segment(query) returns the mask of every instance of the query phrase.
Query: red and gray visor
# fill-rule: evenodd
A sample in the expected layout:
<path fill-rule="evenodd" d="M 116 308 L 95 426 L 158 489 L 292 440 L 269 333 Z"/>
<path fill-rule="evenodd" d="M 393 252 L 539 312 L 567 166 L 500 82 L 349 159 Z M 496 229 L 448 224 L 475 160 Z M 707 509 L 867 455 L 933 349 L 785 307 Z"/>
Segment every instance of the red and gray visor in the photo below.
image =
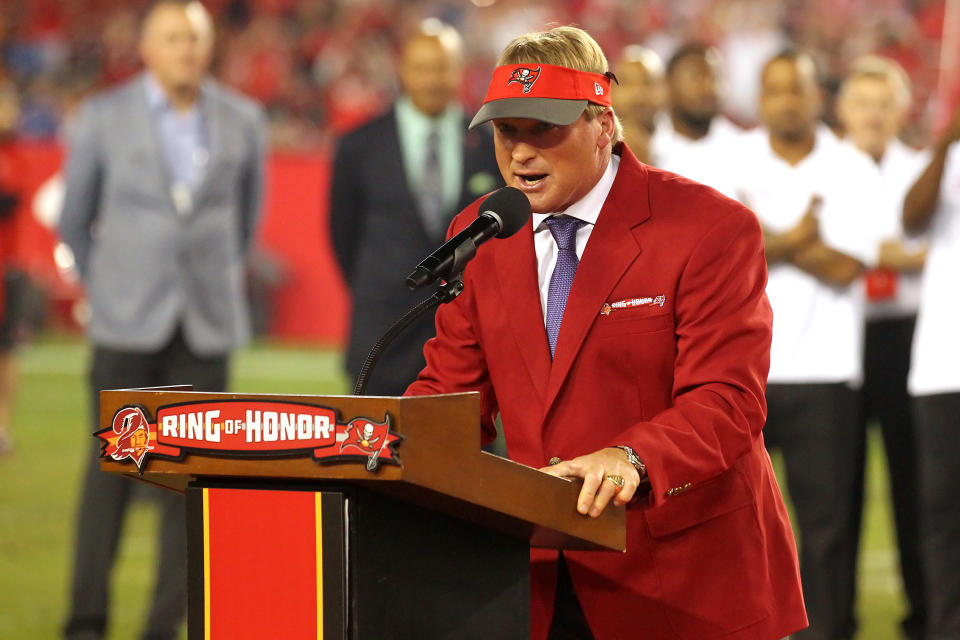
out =
<path fill-rule="evenodd" d="M 569 125 L 577 119 L 589 103 L 610 106 L 610 75 L 586 72 L 560 66 L 539 64 L 515 64 L 499 66 L 495 69 L 483 104 L 469 125 L 470 129 L 490 120 L 501 118 L 530 118 L 558 125 Z"/>

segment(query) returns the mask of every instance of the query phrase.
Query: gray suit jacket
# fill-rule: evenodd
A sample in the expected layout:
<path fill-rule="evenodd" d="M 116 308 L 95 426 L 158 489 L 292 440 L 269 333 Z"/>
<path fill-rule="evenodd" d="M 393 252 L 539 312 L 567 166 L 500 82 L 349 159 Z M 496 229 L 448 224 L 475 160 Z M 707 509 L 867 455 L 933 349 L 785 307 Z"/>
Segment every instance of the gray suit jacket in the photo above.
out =
<path fill-rule="evenodd" d="M 202 182 L 194 194 L 192 214 L 177 215 L 157 127 L 152 121 L 142 74 L 124 85 L 93 97 L 84 107 L 70 145 L 66 168 L 66 191 L 60 226 L 61 237 L 71 247 L 91 305 L 90 339 L 99 346 L 137 352 L 160 350 L 181 325 L 190 348 L 199 355 L 222 355 L 249 338 L 249 316 L 244 284 L 245 262 L 259 214 L 262 196 L 265 141 L 264 114 L 258 105 L 210 80 L 204 82 L 202 107 L 208 135 L 210 156 Z"/>

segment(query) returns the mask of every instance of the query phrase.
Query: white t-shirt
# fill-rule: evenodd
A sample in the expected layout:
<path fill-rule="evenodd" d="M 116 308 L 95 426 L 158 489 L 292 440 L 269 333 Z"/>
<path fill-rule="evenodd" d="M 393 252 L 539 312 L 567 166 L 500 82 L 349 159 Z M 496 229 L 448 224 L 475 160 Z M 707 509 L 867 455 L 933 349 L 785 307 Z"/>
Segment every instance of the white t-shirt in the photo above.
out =
<path fill-rule="evenodd" d="M 817 131 L 815 146 L 810 154 L 794 167 L 772 152 L 766 129 L 753 130 L 742 138 L 737 151 L 738 198 L 753 210 L 766 228 L 775 233 L 782 233 L 794 227 L 801 220 L 815 195 L 823 201 L 818 211 L 820 237 L 826 245 L 868 264 L 875 262 L 876 243 L 865 230 L 869 228 L 868 219 L 884 206 L 879 173 L 872 160 L 849 145 L 844 145 L 824 126 Z M 779 263 L 770 266 L 767 292 L 774 313 L 769 383 L 821 383 L 842 382 L 857 386 L 862 378 L 863 291 L 859 282 L 843 287 L 829 285 L 791 264 Z"/>
<path fill-rule="evenodd" d="M 601 210 L 614 183 L 621 159 L 619 155 L 613 154 L 602 177 L 585 196 L 571 205 L 562 214 L 579 219 L 585 222 L 576 232 L 576 252 L 578 259 L 582 258 L 585 247 L 599 216 Z M 532 220 L 541 304 L 545 324 L 550 281 L 557 262 L 558 246 L 545 220 L 554 213 L 533 213 Z"/>
<path fill-rule="evenodd" d="M 922 282 L 922 298 L 914 340 L 911 367 L 908 382 L 909 391 L 915 395 L 924 395 L 960 392 L 960 144 L 954 144 L 948 151 L 937 208 L 929 231 L 930 247 Z"/>
<path fill-rule="evenodd" d="M 929 163 L 931 157 L 929 151 L 919 151 L 909 147 L 895 138 L 888 145 L 878 166 L 886 199 L 893 206 L 886 206 L 871 217 L 871 233 L 881 242 L 898 239 L 910 251 L 918 252 L 927 246 L 927 237 L 908 237 L 902 228 L 902 206 L 906 194 Z M 867 318 L 894 318 L 910 316 L 916 314 L 920 304 L 921 288 L 921 273 L 899 273 L 895 293 L 891 298 L 878 301 L 867 300 L 866 312 Z"/>
<path fill-rule="evenodd" d="M 675 131 L 669 115 L 664 114 L 658 119 L 656 128 L 650 142 L 651 156 L 654 165 L 660 168 L 712 187 L 727 196 L 734 197 L 734 186 L 729 159 L 745 132 L 722 116 L 717 116 L 712 122 L 707 135 L 697 141 L 686 137 Z"/>

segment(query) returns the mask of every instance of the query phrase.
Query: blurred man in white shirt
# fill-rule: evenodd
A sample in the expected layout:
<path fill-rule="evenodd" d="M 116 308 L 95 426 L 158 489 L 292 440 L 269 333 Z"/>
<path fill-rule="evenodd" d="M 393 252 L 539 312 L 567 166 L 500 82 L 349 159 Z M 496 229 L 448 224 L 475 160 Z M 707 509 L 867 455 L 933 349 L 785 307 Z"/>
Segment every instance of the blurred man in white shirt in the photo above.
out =
<path fill-rule="evenodd" d="M 960 455 L 960 300 L 957 278 L 960 273 L 960 144 L 960 113 L 959 109 L 948 128 L 934 146 L 929 163 L 906 195 L 903 210 L 903 226 L 910 233 L 929 231 L 930 248 L 924 272 L 919 311 L 907 388 L 916 399 L 918 456 L 921 484 L 921 544 L 926 582 L 927 640 L 942 640 L 960 637 L 960 475 L 957 465 Z"/>
<path fill-rule="evenodd" d="M 924 637 L 925 611 L 919 541 L 919 499 L 915 428 L 907 384 L 912 340 L 920 298 L 920 277 L 926 255 L 926 241 L 906 238 L 901 222 L 903 197 L 929 161 L 929 154 L 909 147 L 897 138 L 911 103 L 909 77 L 894 60 L 868 55 L 855 61 L 840 90 L 837 112 L 848 141 L 873 159 L 881 173 L 885 196 L 895 207 L 884 207 L 874 213 L 865 232 L 878 239 L 878 262 L 865 274 L 866 310 L 861 426 L 856 473 L 854 525 L 849 535 L 855 548 L 859 541 L 863 497 L 864 447 L 867 422 L 878 421 L 883 436 L 888 464 L 901 571 L 909 608 L 902 630 L 910 639 Z M 850 568 L 851 579 L 855 579 L 855 558 Z"/>
<path fill-rule="evenodd" d="M 775 314 L 767 392 L 768 416 L 765 434 L 768 448 L 781 448 L 785 460 L 789 490 L 795 506 L 801 541 L 801 572 L 810 628 L 793 636 L 799 639 L 836 639 L 852 637 L 853 586 L 849 569 L 855 549 L 849 540 L 855 479 L 854 468 L 859 398 L 856 388 L 862 376 L 861 343 L 863 316 L 859 277 L 876 252 L 864 229 L 882 205 L 879 174 L 866 155 L 839 141 L 819 120 L 823 104 L 812 59 L 802 53 L 786 51 L 770 59 L 763 69 L 760 108 L 763 127 L 744 136 L 727 161 L 737 167 L 737 196 L 755 211 L 762 223 L 769 271 L 767 293 Z"/>
<path fill-rule="evenodd" d="M 734 197 L 730 165 L 725 159 L 742 135 L 741 131 L 720 113 L 719 69 L 720 59 L 716 49 L 699 43 L 689 43 L 679 48 L 668 62 L 666 72 L 669 113 L 659 119 L 651 144 L 651 152 L 656 166 L 710 186 L 729 196 Z"/>

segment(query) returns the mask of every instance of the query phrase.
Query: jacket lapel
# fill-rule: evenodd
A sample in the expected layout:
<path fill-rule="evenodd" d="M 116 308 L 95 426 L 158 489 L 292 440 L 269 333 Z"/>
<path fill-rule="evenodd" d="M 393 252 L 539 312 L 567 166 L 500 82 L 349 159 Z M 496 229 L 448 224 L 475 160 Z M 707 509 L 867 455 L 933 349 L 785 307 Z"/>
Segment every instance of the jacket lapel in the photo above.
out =
<path fill-rule="evenodd" d="M 205 194 L 214 172 L 219 163 L 224 152 L 223 141 L 223 131 L 224 121 L 231 116 L 224 109 L 216 90 L 211 81 L 205 81 L 202 90 L 201 112 L 207 137 L 206 143 L 208 156 L 206 164 L 202 169 L 202 175 L 194 196 L 195 203 L 199 203 Z"/>
<path fill-rule="evenodd" d="M 622 146 L 622 158 L 616 179 L 602 208 L 579 265 L 568 299 L 558 338 L 557 347 L 549 374 L 544 412 L 545 417 L 556 398 L 573 364 L 586 336 L 613 288 L 641 252 L 639 237 L 634 228 L 650 217 L 646 171 L 626 147 Z"/>
<path fill-rule="evenodd" d="M 172 213 L 176 214 L 176 207 L 172 197 L 171 188 L 171 177 L 167 168 L 167 164 L 161 144 L 159 128 L 154 121 L 154 113 L 147 96 L 146 76 L 142 73 L 132 99 L 136 103 L 130 111 L 130 116 L 136 123 L 134 129 L 143 132 L 142 141 L 145 156 L 155 166 L 144 169 L 143 175 L 156 176 L 158 187 L 163 190 L 164 196 L 168 202 Z"/>
<path fill-rule="evenodd" d="M 541 402 L 545 399 L 550 368 L 550 356 L 540 301 L 536 257 L 534 249 L 532 221 L 528 221 L 521 231 L 496 243 L 496 274 L 501 294 L 501 303 L 510 324 L 517 348 L 528 371 Z"/>

